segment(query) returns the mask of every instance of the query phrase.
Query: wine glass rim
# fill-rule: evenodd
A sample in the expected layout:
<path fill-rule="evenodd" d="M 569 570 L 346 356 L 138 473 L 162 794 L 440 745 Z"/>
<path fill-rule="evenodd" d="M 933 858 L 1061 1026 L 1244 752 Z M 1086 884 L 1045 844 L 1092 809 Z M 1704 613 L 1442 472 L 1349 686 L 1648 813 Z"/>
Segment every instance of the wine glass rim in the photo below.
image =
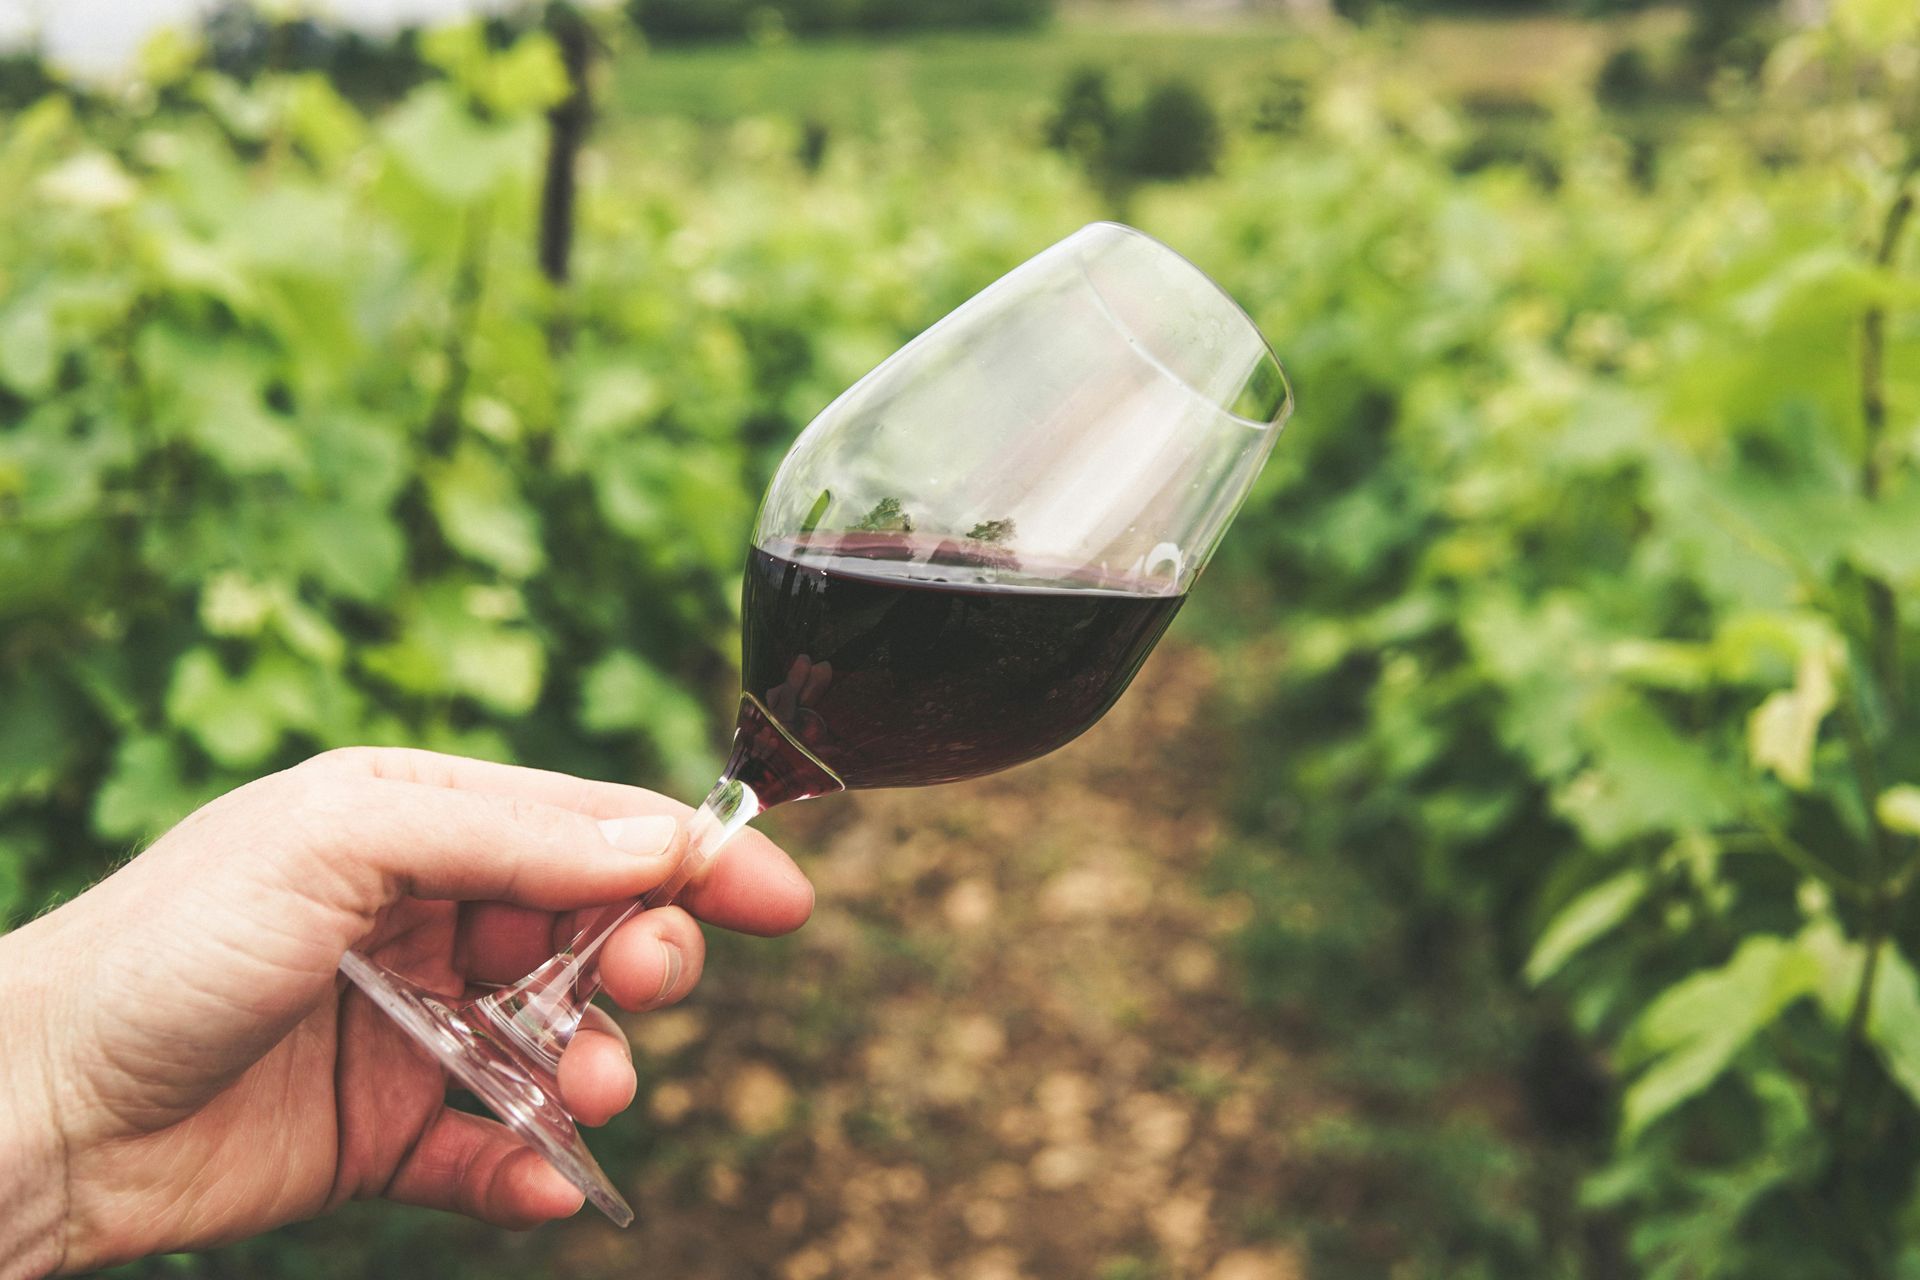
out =
<path fill-rule="evenodd" d="M 1284 425 L 1294 410 L 1295 398 L 1292 383 L 1283 363 L 1258 325 L 1233 295 L 1190 259 L 1157 237 L 1125 223 L 1104 219 L 1089 224 L 1082 230 L 1111 229 L 1141 240 L 1183 265 L 1237 316 L 1259 344 L 1266 361 L 1270 363 L 1278 376 L 1281 394 L 1274 414 L 1267 418 L 1253 418 L 1236 412 L 1196 387 L 1186 378 L 1174 370 L 1115 313 L 1098 285 L 1087 275 L 1087 281 L 1110 321 L 1129 337 L 1144 357 L 1165 375 L 1211 406 L 1221 415 L 1241 425 L 1261 431 L 1276 430 Z"/>

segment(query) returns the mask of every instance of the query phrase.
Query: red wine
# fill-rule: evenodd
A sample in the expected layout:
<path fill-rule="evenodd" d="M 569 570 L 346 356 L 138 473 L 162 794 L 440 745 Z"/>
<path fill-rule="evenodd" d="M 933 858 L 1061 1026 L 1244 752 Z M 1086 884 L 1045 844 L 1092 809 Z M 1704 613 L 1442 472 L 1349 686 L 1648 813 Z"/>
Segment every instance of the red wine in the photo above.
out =
<path fill-rule="evenodd" d="M 883 533 L 815 536 L 752 551 L 746 574 L 742 712 L 729 771 L 769 805 L 838 789 L 927 785 L 987 774 L 1047 753 L 1084 732 L 1117 700 L 1184 600 L 1163 586 L 1088 571 L 1037 572 L 991 544 Z"/>

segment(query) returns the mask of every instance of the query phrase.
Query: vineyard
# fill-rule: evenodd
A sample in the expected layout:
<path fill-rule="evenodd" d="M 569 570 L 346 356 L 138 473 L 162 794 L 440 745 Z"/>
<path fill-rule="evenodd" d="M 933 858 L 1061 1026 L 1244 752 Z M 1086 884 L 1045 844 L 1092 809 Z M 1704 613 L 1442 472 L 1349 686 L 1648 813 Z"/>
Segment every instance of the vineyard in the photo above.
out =
<path fill-rule="evenodd" d="M 1825 25 L 1781 35 L 1758 60 L 1686 79 L 1679 45 L 1604 63 L 1605 27 L 1569 75 L 1466 89 L 1393 26 L 1269 31 L 1219 81 L 1110 74 L 1030 82 L 1013 107 L 940 115 L 881 89 L 871 128 L 751 100 L 734 113 L 681 110 L 715 48 L 604 57 L 564 281 L 540 262 L 548 120 L 570 78 L 550 35 L 456 26 L 421 38 L 418 84 L 366 96 L 307 71 L 218 72 L 184 42 L 160 42 L 124 93 L 39 92 L 0 124 L 0 913 L 17 919 L 79 889 L 211 795 L 334 744 L 397 741 L 703 794 L 737 678 L 737 579 L 757 496 L 793 434 L 850 381 L 1001 272 L 1091 219 L 1120 216 L 1182 249 L 1242 300 L 1289 364 L 1300 407 L 1239 521 L 1125 721 L 1031 772 L 945 794 L 825 802 L 777 829 L 823 882 L 822 919 L 789 944 L 718 944 L 694 1042 L 641 1026 L 642 1111 L 596 1140 L 660 1227 L 623 1238 L 587 1222 L 516 1242 L 379 1206 L 227 1251 L 136 1266 L 133 1275 L 514 1274 L 598 1275 L 645 1264 L 722 1277 L 733 1238 L 768 1275 L 1653 1277 L 1920 1277 L 1920 265 L 1920 15 L 1889 0 L 1837 0 Z M 956 1035 L 977 1078 L 1021 1081 L 1084 1119 L 1035 1153 L 939 1096 L 879 1033 L 880 1010 Z M 1118 948 L 1141 989 L 1005 987 L 981 940 L 1046 970 L 1048 930 L 1114 941 L 1138 918 L 1175 940 L 1164 963 Z M 1094 1186 L 1061 1155 L 1124 1129 L 1188 1179 L 1122 1193 L 1067 1254 L 1058 1220 Z M 1036 893 L 1031 934 L 967 934 L 990 901 Z M 868 1211 L 792 1200 L 798 1181 L 866 1176 Z M 929 1258 L 914 1234 L 929 1183 L 957 1243 Z M 1140 1207 L 1202 1187 L 1200 1229 Z M 1044 1032 L 1076 993 L 1108 1021 Z M 809 81 L 800 46 L 741 51 Z M 1144 1032 L 1169 1008 L 1209 1016 Z"/>

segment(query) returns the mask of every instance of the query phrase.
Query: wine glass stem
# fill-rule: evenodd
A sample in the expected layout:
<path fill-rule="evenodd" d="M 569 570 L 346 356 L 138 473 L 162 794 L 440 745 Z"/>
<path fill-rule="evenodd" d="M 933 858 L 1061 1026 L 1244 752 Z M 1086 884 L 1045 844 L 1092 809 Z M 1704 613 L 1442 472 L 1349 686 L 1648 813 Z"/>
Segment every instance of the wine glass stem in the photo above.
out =
<path fill-rule="evenodd" d="M 549 1069 L 557 1072 L 559 1057 L 579 1027 L 586 1008 L 601 987 L 598 952 L 615 929 L 638 913 L 671 903 L 734 834 L 766 808 L 748 784 L 725 776 L 714 787 L 690 821 L 685 853 L 667 879 L 636 901 L 604 910 L 562 950 L 520 981 L 473 1003 L 467 1016 L 545 1062 Z"/>

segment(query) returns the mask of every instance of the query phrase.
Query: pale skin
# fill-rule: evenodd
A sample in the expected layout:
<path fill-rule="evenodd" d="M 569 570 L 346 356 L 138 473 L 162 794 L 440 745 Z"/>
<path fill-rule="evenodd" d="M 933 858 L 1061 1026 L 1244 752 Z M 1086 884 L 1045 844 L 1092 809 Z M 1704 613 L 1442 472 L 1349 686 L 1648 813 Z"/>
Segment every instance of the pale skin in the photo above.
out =
<path fill-rule="evenodd" d="M 572 935 L 580 911 L 638 896 L 668 877 L 684 848 L 687 807 L 638 788 L 400 749 L 355 749 L 325 754 L 212 801 L 93 889 L 0 940 L 0 1278 L 81 1272 L 145 1254 L 212 1246 L 325 1212 L 350 1199 L 380 1196 L 521 1229 L 577 1212 L 583 1196 L 496 1122 L 447 1108 L 444 1074 L 335 971 L 350 947 L 444 994 L 520 977 Z M 788 856 L 750 829 L 735 837 L 673 906 L 645 912 L 620 927 L 601 953 L 605 992 L 627 1010 L 656 1009 L 685 997 L 700 977 L 704 950 L 699 920 L 763 936 L 796 929 L 812 910 L 812 889 Z M 610 1017 L 596 1009 L 561 1060 L 561 1094 L 583 1123 L 605 1123 L 632 1102 L 637 1084 L 626 1040 Z"/>

